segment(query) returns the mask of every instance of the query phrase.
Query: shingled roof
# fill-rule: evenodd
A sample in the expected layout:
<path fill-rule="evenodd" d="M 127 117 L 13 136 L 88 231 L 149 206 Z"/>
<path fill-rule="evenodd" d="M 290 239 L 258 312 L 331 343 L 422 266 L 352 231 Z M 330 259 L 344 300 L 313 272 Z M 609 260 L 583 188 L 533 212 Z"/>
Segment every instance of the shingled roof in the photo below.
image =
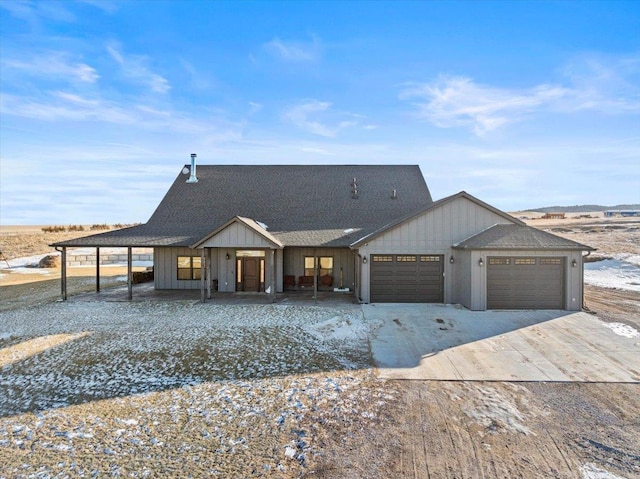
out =
<path fill-rule="evenodd" d="M 496 224 L 479 233 L 474 235 L 455 245 L 454 248 L 472 250 L 490 249 L 511 250 L 571 250 L 594 251 L 594 248 L 555 235 L 532 227 L 514 224 Z"/>
<path fill-rule="evenodd" d="M 146 224 L 57 243 L 53 246 L 189 246 L 195 244 L 236 216 L 247 218 L 267 225 L 268 232 L 286 246 L 345 247 L 383 226 L 433 203 L 430 193 L 418 165 L 267 165 L 263 166 L 215 165 L 197 165 L 198 183 L 186 183 L 187 175 L 179 174 L 162 201 Z M 355 177 L 358 198 L 353 197 L 353 181 Z M 392 198 L 392 190 L 396 190 L 396 199 Z"/>

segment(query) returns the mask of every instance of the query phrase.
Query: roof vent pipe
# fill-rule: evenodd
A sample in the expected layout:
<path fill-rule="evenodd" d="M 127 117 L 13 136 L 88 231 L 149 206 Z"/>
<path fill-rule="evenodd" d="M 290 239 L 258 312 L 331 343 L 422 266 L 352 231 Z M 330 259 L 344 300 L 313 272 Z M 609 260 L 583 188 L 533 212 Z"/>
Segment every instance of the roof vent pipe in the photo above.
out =
<path fill-rule="evenodd" d="M 190 168 L 191 173 L 189 179 L 185 182 L 188 183 L 197 183 L 198 181 L 197 177 L 196 176 L 196 160 L 197 154 L 193 153 L 191 155 L 191 170 Z"/>
<path fill-rule="evenodd" d="M 394 189 L 393 188 L 391 198 L 393 199 L 397 199 L 397 191 L 398 190 Z"/>

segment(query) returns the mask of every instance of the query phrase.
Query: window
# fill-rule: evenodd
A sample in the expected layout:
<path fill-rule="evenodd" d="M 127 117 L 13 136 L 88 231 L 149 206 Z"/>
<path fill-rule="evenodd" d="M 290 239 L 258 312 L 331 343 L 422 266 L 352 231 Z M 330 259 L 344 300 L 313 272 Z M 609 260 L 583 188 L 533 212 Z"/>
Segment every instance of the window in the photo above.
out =
<path fill-rule="evenodd" d="M 492 265 L 509 265 L 510 263 L 510 259 L 508 258 L 490 258 L 489 260 L 489 264 Z"/>
<path fill-rule="evenodd" d="M 543 265 L 558 265 L 562 264 L 561 262 L 561 258 L 540 258 L 540 264 Z"/>
<path fill-rule="evenodd" d="M 393 262 L 393 257 L 389 255 L 373 255 L 372 257 L 372 261 L 375 262 Z"/>
<path fill-rule="evenodd" d="M 399 262 L 415 262 L 417 261 L 417 257 L 413 255 L 397 255 L 396 257 L 396 261 Z"/>
<path fill-rule="evenodd" d="M 177 280 L 201 280 L 201 257 L 197 256 L 177 256 Z"/>
<path fill-rule="evenodd" d="M 420 256 L 420 261 L 423 262 L 439 262 L 440 260 L 440 256 L 437 256 L 428 255 L 424 256 Z"/>
<path fill-rule="evenodd" d="M 332 276 L 333 274 L 333 257 L 318 257 L 318 275 L 323 276 L 327 275 Z M 309 256 L 305 256 L 304 261 L 304 276 L 314 276 L 314 257 Z"/>
<path fill-rule="evenodd" d="M 534 258 L 515 258 L 514 260 L 514 264 L 517 265 L 535 265 L 536 263 L 536 259 Z"/>

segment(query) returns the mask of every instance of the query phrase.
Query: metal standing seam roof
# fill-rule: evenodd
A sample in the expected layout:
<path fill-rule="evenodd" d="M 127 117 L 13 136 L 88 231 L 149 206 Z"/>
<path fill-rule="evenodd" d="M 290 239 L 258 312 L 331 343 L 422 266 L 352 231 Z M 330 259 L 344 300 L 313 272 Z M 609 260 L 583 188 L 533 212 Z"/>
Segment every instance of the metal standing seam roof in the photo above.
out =
<path fill-rule="evenodd" d="M 317 247 L 345 247 L 385 225 L 433 203 L 430 193 L 418 165 L 197 165 L 198 183 L 185 183 L 189 176 L 180 173 L 147 223 L 138 226 L 56 243 L 51 246 L 90 246 L 117 247 L 192 246 L 237 216 L 268 225 L 269 234 L 286 246 Z M 353 189 L 357 189 L 357 198 L 353 198 Z M 393 189 L 398 194 L 392 199 Z"/>
<path fill-rule="evenodd" d="M 546 232 L 530 226 L 513 224 L 496 224 L 472 236 L 453 246 L 456 249 L 478 250 L 482 249 L 511 250 L 570 250 L 595 251 L 595 248 Z"/>

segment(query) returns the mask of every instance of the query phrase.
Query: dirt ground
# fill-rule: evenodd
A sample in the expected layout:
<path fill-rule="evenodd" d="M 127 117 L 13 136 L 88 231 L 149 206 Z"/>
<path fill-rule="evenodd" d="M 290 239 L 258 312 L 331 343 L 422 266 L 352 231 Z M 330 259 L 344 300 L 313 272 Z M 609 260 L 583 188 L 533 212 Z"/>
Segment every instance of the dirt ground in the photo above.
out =
<path fill-rule="evenodd" d="M 640 384 L 471 382 L 459 381 L 387 381 L 377 380 L 370 387 L 390 394 L 397 399 L 378 408 L 376 419 L 364 422 L 348 417 L 326 421 L 319 417 L 309 418 L 309 423 L 300 425 L 312 431 L 319 453 L 309 458 L 301 477 L 324 479 L 358 478 L 385 479 L 390 477 L 422 479 L 501 478 L 556 478 L 601 479 L 640 478 Z M 582 243 L 598 248 L 597 255 L 640 254 L 640 221 L 636 218 L 570 218 L 566 220 L 526 220 L 529 224 Z M 585 290 L 586 307 L 604 321 L 626 323 L 640 330 L 640 298 L 638 293 L 587 286 Z M 8 283 L 4 280 L 0 289 L 1 311 L 23 306 L 27 297 L 34 303 L 54 300 L 59 294 L 59 280 L 55 277 L 43 280 L 39 275 L 36 282 Z M 72 272 L 70 289 L 94 287 L 93 270 Z M 121 272 L 114 272 L 113 279 L 104 279 L 116 283 Z M 27 255 L 47 252 L 36 248 Z M 8 243 L 3 235 L 2 252 Z M 40 245 L 52 242 L 41 238 Z"/>

